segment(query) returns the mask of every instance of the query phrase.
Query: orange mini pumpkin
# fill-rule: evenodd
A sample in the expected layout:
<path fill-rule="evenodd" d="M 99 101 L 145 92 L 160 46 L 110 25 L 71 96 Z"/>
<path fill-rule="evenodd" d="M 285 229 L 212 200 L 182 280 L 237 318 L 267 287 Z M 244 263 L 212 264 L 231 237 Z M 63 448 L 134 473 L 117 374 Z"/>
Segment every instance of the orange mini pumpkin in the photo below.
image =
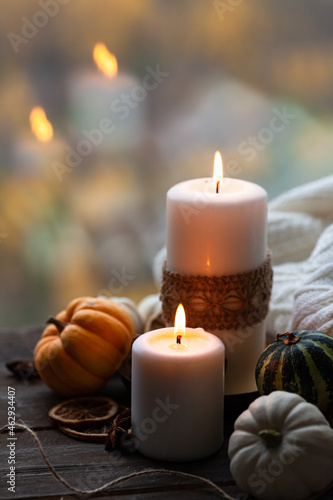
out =
<path fill-rule="evenodd" d="M 45 383 L 53 390 L 64 396 L 76 396 L 90 394 L 101 388 L 120 366 L 130 351 L 134 332 L 133 322 L 129 314 L 122 306 L 108 299 L 84 297 L 71 301 L 66 310 L 62 311 L 55 317 L 48 320 L 49 325 L 45 329 L 35 348 L 34 355 L 34 360 L 37 371 Z"/>

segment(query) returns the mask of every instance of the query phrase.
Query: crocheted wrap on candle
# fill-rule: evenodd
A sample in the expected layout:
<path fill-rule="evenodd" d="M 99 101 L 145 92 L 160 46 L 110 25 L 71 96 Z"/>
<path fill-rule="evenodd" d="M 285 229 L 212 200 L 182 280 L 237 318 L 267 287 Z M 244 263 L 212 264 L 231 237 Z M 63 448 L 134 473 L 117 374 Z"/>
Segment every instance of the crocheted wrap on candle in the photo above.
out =
<path fill-rule="evenodd" d="M 259 324 L 268 314 L 273 275 L 270 252 L 268 250 L 266 260 L 261 266 L 248 272 L 233 275 L 206 277 L 208 276 L 193 276 L 180 274 L 169 271 L 164 262 L 161 295 L 162 307 L 165 324 L 169 326 L 174 324 L 175 313 L 179 303 L 183 303 L 186 313 L 186 325 L 193 328 L 202 327 L 208 330 L 229 330 L 250 327 Z"/>

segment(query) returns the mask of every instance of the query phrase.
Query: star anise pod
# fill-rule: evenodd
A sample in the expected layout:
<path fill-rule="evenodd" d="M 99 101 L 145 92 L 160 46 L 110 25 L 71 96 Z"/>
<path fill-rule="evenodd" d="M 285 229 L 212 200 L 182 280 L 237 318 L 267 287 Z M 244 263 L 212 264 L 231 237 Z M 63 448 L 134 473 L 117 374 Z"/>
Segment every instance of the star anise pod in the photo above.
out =
<path fill-rule="evenodd" d="M 16 377 L 26 381 L 31 378 L 39 378 L 39 375 L 35 367 L 33 360 L 28 360 L 24 361 L 20 360 L 8 362 L 7 361 L 6 366 Z"/>
<path fill-rule="evenodd" d="M 105 449 L 109 451 L 113 449 L 120 449 L 125 442 L 131 435 L 131 412 L 130 408 L 126 408 L 116 416 L 112 423 L 110 431 L 109 431 L 105 441 Z"/>

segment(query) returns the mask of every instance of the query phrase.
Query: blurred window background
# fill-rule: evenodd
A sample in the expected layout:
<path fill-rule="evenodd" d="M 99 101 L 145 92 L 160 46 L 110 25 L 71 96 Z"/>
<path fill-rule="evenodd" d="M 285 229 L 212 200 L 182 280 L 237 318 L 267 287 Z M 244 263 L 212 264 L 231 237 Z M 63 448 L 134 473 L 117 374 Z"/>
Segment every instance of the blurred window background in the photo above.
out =
<path fill-rule="evenodd" d="M 0 93 L 0 318 L 1 326 L 40 324 L 77 296 L 101 294 L 127 296 L 137 301 L 156 290 L 152 274 L 152 264 L 155 254 L 165 243 L 165 198 L 167 189 L 181 180 L 212 175 L 214 153 L 218 148 L 222 153 L 226 175 L 257 182 L 267 189 L 270 199 L 284 191 L 332 172 L 333 144 L 333 28 L 333 4 L 327 0 L 208 0 L 94 0 L 3 0 L 0 21 L 1 38 Z"/>

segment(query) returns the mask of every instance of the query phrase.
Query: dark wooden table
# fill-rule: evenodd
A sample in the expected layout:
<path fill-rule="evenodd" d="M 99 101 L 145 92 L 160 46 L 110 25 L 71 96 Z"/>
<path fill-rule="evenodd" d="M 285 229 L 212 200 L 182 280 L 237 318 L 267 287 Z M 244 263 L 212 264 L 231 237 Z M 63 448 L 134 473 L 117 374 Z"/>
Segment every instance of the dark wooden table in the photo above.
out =
<path fill-rule="evenodd" d="M 229 470 L 229 461 L 227 453 L 228 439 L 233 429 L 233 423 L 235 419 L 257 395 L 254 393 L 249 395 L 227 397 L 225 404 L 225 442 L 219 453 L 207 459 L 189 463 L 168 463 L 149 460 L 136 452 L 123 454 L 117 451 L 106 452 L 103 444 L 84 442 L 68 437 L 60 432 L 48 416 L 48 409 L 62 400 L 38 379 L 18 380 L 5 367 L 6 362 L 18 359 L 31 359 L 34 347 L 42 329 L 38 328 L 0 330 L 0 350 L 1 402 L 0 421 L 1 427 L 8 422 L 8 386 L 15 389 L 16 422 L 21 420 L 35 431 L 40 439 L 47 455 L 53 464 L 57 472 L 73 486 L 82 490 L 94 489 L 118 477 L 147 469 L 158 469 L 182 471 L 209 479 L 237 500 L 248 500 L 248 496 L 237 488 Z M 9 469 L 8 459 L 9 455 L 8 434 L 4 433 L 0 435 L 1 480 L 0 489 L 0 499 L 4 499 L 59 498 L 73 498 L 77 495 L 57 481 L 44 461 L 31 434 L 15 428 L 16 445 L 15 449 L 16 483 L 15 492 L 8 491 L 7 476 Z M 92 498 L 120 498 L 124 500 L 165 500 L 223 498 L 220 494 L 210 486 L 195 479 L 162 474 L 155 474 L 131 479 L 108 490 L 106 494 L 94 494 Z M 130 394 L 120 377 L 114 377 L 99 394 L 108 395 L 123 405 L 130 405 Z M 323 500 L 333 499 L 333 489 L 320 497 Z"/>

